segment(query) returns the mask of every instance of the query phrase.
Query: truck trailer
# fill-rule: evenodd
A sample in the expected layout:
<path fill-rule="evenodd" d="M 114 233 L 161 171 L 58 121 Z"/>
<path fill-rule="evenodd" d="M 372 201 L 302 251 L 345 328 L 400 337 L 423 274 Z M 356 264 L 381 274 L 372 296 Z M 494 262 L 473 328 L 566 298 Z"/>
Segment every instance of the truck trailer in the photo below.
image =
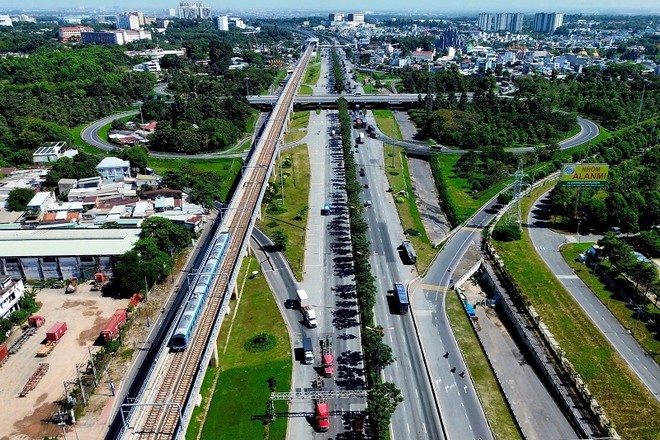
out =
<path fill-rule="evenodd" d="M 52 342 L 57 341 L 64 335 L 67 330 L 66 322 L 57 322 L 47 331 L 46 336 L 47 340 Z"/>
<path fill-rule="evenodd" d="M 304 364 L 308 365 L 313 363 L 314 361 L 313 347 L 312 343 L 311 338 L 307 337 L 304 337 L 302 341 L 304 356 Z"/>
<path fill-rule="evenodd" d="M 298 300 L 303 317 L 305 321 L 309 327 L 313 328 L 317 327 L 317 321 L 315 312 L 312 307 L 309 301 L 309 298 L 305 290 L 299 289 L 297 293 Z"/>

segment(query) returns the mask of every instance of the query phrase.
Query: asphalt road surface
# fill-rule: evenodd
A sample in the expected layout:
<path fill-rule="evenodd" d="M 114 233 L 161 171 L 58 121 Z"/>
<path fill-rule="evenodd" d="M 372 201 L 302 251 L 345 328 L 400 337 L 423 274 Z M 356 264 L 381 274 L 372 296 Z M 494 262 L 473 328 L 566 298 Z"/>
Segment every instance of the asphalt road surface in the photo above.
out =
<path fill-rule="evenodd" d="M 391 297 L 394 282 L 400 282 L 406 285 L 416 274 L 413 267 L 404 265 L 396 249 L 404 237 L 392 194 L 386 191 L 389 186 L 386 177 L 382 142 L 367 137 L 364 144 L 359 146 L 356 156 L 358 167 L 365 169 L 365 176 L 359 179 L 363 183 L 368 183 L 369 187 L 363 189 L 364 200 L 372 200 L 372 205 L 364 210 L 364 216 L 369 225 L 367 236 L 371 244 L 371 257 L 372 273 L 376 281 L 377 293 L 375 311 L 375 323 L 384 328 L 384 342 L 392 348 L 395 362 L 384 369 L 382 376 L 385 381 L 392 382 L 401 390 L 404 400 L 397 408 L 392 418 L 391 427 L 392 438 L 396 440 L 411 439 L 444 439 L 441 422 L 430 386 L 428 377 L 415 329 L 410 315 L 392 314 L 387 297 Z"/>
<path fill-rule="evenodd" d="M 537 251 L 549 268 L 593 322 L 641 381 L 657 400 L 660 400 L 660 367 L 653 358 L 649 356 L 639 344 L 574 272 L 564 259 L 559 251 L 560 246 L 567 242 L 567 238 L 548 229 L 549 223 L 549 218 L 545 213 L 544 205 L 547 200 L 549 192 L 538 199 L 530 211 L 528 219 L 530 236 Z"/>

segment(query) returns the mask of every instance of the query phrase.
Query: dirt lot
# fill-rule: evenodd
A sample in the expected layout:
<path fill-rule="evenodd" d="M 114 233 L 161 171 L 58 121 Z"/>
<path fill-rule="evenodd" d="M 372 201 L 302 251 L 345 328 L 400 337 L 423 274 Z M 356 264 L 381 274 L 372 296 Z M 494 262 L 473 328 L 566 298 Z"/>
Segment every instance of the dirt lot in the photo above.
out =
<path fill-rule="evenodd" d="M 54 402 L 64 397 L 64 381 L 73 381 L 76 377 L 76 364 L 85 364 L 89 358 L 88 347 L 95 343 L 103 326 L 117 308 L 126 308 L 127 300 L 116 300 L 101 296 L 100 292 L 90 291 L 90 284 L 82 284 L 74 294 L 65 294 L 63 289 L 45 289 L 38 293 L 36 300 L 43 305 L 38 313 L 46 318 L 46 322 L 21 348 L 17 354 L 11 355 L 0 370 L 0 397 L 2 401 L 1 409 L 0 440 L 29 439 L 42 439 L 46 436 L 61 435 L 61 428 L 44 420 L 49 419 L 58 408 Z M 40 358 L 35 356 L 46 336 L 46 331 L 57 321 L 63 321 L 67 323 L 68 330 L 48 357 Z M 49 363 L 49 369 L 35 388 L 25 397 L 19 398 L 19 394 L 28 380 L 42 362 Z M 21 334 L 20 328 L 12 334 L 7 342 L 8 348 Z"/>

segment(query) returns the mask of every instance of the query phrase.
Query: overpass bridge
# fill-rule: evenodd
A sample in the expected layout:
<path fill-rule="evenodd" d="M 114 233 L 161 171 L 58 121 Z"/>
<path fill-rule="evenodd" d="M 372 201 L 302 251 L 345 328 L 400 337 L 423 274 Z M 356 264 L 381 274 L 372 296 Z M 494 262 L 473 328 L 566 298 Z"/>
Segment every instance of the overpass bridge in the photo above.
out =
<path fill-rule="evenodd" d="M 380 108 L 407 109 L 417 102 L 425 100 L 427 94 L 402 94 L 378 95 L 344 94 L 340 95 L 334 94 L 324 94 L 320 95 L 297 95 L 294 99 L 293 104 L 296 109 L 314 109 L 318 108 L 329 109 L 337 109 L 337 100 L 341 97 L 347 100 L 349 104 L 358 104 L 363 108 Z M 260 96 L 249 96 L 247 99 L 250 104 L 263 110 L 270 110 L 277 101 L 277 95 L 266 95 Z M 470 92 L 468 99 L 473 98 Z"/>
<path fill-rule="evenodd" d="M 172 330 L 168 332 L 153 362 L 141 367 L 149 370 L 135 395 L 120 402 L 120 408 L 106 436 L 110 439 L 143 439 L 154 440 L 183 438 L 208 365 L 213 361 L 217 362 L 216 342 L 223 319 L 227 312 L 231 289 L 235 284 L 242 259 L 246 253 L 249 240 L 277 156 L 283 144 L 283 135 L 293 108 L 293 98 L 298 89 L 308 62 L 315 47 L 314 43 L 308 44 L 290 79 L 272 106 L 272 111 L 261 136 L 244 167 L 237 191 L 224 215 L 219 216 L 221 222 L 211 240 L 209 249 L 202 249 L 205 256 L 202 268 L 219 233 L 230 232 L 225 254 L 214 274 L 197 273 L 194 277 L 211 275 L 215 277 L 213 288 L 208 294 L 203 307 L 197 316 L 198 321 L 187 348 L 180 352 L 170 352 L 167 346 Z M 182 312 L 178 312 L 172 322 L 174 328 Z M 187 299 L 193 287 L 183 292 Z"/>

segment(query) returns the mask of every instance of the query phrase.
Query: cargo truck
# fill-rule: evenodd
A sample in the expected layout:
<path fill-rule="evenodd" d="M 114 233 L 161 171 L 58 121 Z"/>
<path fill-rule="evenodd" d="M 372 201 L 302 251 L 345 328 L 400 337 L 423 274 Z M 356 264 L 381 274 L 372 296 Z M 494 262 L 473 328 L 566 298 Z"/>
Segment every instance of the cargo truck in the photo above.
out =
<path fill-rule="evenodd" d="M 332 338 L 328 336 L 325 337 L 320 340 L 321 351 L 321 355 L 323 372 L 323 376 L 327 378 L 331 377 L 334 373 L 334 359 L 332 347 Z"/>
<path fill-rule="evenodd" d="M 309 302 L 309 298 L 305 290 L 299 289 L 301 290 L 297 290 L 297 294 L 298 300 L 302 314 L 306 322 L 309 327 L 313 328 L 317 327 L 317 321 L 315 312 L 311 306 Z"/>
<path fill-rule="evenodd" d="M 319 431 L 323 432 L 327 432 L 330 426 L 329 421 L 329 404 L 324 401 L 320 401 L 316 403 L 316 408 L 317 424 Z"/>
<path fill-rule="evenodd" d="M 302 341 L 303 345 L 304 359 L 304 364 L 308 365 L 314 363 L 313 347 L 312 343 L 311 338 L 307 337 L 304 337 Z"/>
<path fill-rule="evenodd" d="M 365 138 L 364 133 L 358 133 L 357 137 L 356 138 L 356 142 L 359 144 L 363 144 Z"/>

